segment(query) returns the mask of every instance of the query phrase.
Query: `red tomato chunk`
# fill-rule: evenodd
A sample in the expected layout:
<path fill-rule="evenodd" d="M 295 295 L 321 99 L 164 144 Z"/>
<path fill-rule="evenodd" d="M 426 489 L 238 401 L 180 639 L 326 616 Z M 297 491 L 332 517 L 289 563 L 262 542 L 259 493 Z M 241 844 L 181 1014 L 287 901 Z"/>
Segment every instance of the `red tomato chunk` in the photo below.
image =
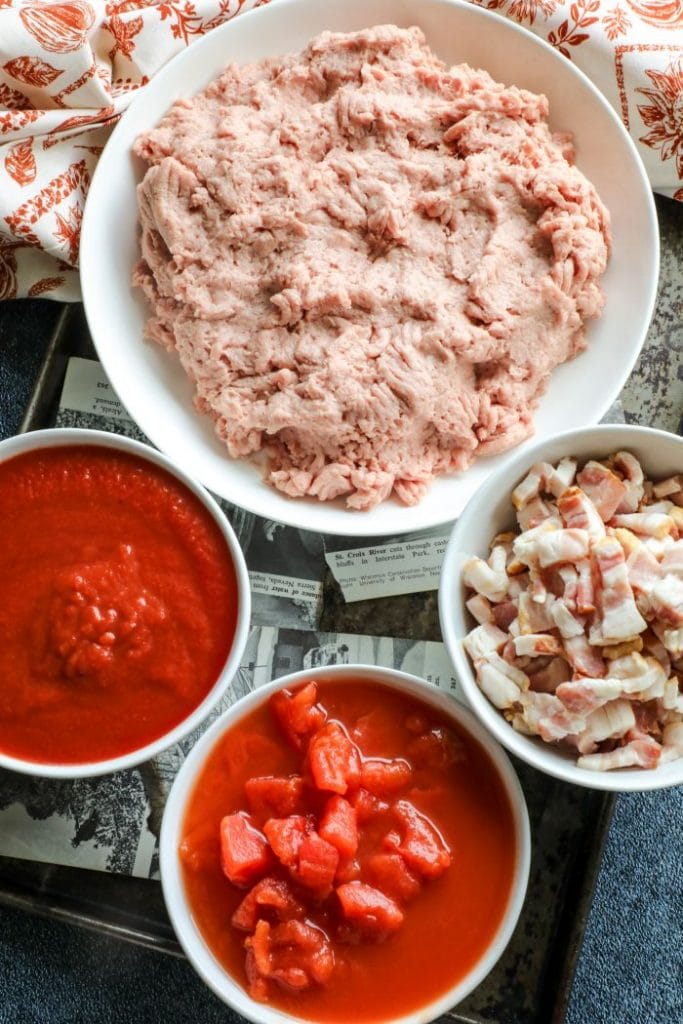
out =
<path fill-rule="evenodd" d="M 220 824 L 221 866 L 227 878 L 237 886 L 248 886 L 265 873 L 272 864 L 272 855 L 265 837 L 250 825 L 247 815 L 240 813 L 224 817 Z"/>
<path fill-rule="evenodd" d="M 396 902 L 378 889 L 358 881 L 338 886 L 337 893 L 344 918 L 349 922 L 356 925 L 360 934 L 372 938 L 383 939 L 401 926 L 404 915 Z"/>
<path fill-rule="evenodd" d="M 197 896 L 196 920 L 211 921 L 209 945 L 256 1000 L 267 1001 L 293 1015 L 322 1022 L 354 1019 L 360 1024 L 403 1013 L 425 1004 L 457 980 L 450 950 L 461 942 L 456 920 L 466 920 L 459 961 L 475 962 L 506 906 L 514 860 L 510 808 L 496 796 L 495 771 L 477 752 L 472 740 L 468 748 L 439 715 L 408 697 L 383 692 L 380 700 L 371 685 L 347 682 L 340 684 L 308 684 L 295 692 L 281 691 L 253 715 L 253 724 L 243 730 L 244 751 L 258 734 L 263 752 L 258 761 L 262 776 L 249 776 L 250 757 L 235 757 L 226 783 L 223 759 L 197 786 L 196 814 L 187 820 L 181 851 L 187 890 Z M 482 801 L 491 808 L 491 829 L 475 851 L 469 839 L 480 823 Z M 471 806 L 474 792 L 478 811 L 462 825 L 450 808 Z M 460 878 L 466 864 L 487 880 L 484 886 Z M 489 885 L 488 876 L 505 864 L 504 885 Z M 213 820 L 221 838 L 212 845 L 205 822 Z M 208 861 L 220 846 L 220 865 L 213 877 Z M 372 947 L 372 967 L 364 974 L 361 957 Z M 467 762 L 469 773 L 479 756 L 473 782 L 461 766 Z M 449 872 L 455 844 L 458 870 Z M 225 744 L 236 744 L 238 732 L 226 735 Z M 454 910 L 455 892 L 466 902 Z M 250 809 L 225 815 L 225 807 Z M 406 996 L 407 978 L 415 989 Z M 406 752 L 413 745 L 415 760 Z"/>
<path fill-rule="evenodd" d="M 361 777 L 361 762 L 358 748 L 348 737 L 338 722 L 330 722 L 318 731 L 311 739 L 308 750 L 309 765 L 314 782 L 318 789 L 344 795 L 349 788 L 355 788 L 359 785 Z"/>

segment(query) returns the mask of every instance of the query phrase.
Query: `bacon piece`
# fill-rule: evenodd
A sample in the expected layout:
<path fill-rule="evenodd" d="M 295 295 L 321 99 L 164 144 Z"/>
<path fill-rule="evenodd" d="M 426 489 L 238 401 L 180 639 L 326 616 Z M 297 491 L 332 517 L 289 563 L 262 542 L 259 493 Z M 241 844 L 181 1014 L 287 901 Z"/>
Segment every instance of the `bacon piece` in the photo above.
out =
<path fill-rule="evenodd" d="M 666 674 L 662 666 L 655 658 L 649 657 L 644 658 L 640 653 L 633 653 L 614 660 L 610 664 L 608 672 L 609 678 L 621 680 L 623 694 L 641 694 L 655 686 L 661 686 L 663 693 L 663 687 L 666 680 Z"/>
<path fill-rule="evenodd" d="M 507 601 L 496 604 L 493 608 L 493 617 L 495 625 L 502 630 L 508 629 L 510 624 L 517 618 L 518 612 L 516 604 L 512 601 Z"/>
<path fill-rule="evenodd" d="M 683 474 L 678 474 L 660 481 L 653 486 L 653 492 L 656 498 L 664 498 L 682 491 L 683 489 Z"/>
<path fill-rule="evenodd" d="M 495 570 L 482 559 L 475 556 L 467 560 L 463 566 L 462 577 L 465 584 L 479 594 L 494 602 L 505 600 L 507 592 L 507 574 L 503 565 L 502 571 L 498 566 Z M 497 548 L 493 548 L 492 557 Z"/>
<path fill-rule="evenodd" d="M 516 516 L 519 527 L 523 531 L 539 525 L 550 518 L 557 519 L 557 510 L 554 504 L 546 502 L 538 495 L 521 508 L 518 511 Z"/>
<path fill-rule="evenodd" d="M 635 727 L 635 716 L 630 701 L 623 699 L 618 699 L 609 702 L 590 713 L 586 720 L 584 729 L 578 737 L 578 749 L 584 754 L 586 745 L 595 742 L 599 743 L 606 739 L 615 738 L 620 738 Z"/>
<path fill-rule="evenodd" d="M 535 692 L 554 694 L 560 684 L 569 680 L 571 673 L 568 663 L 561 657 L 552 657 L 546 666 L 536 670 L 534 665 L 543 663 L 533 661 L 528 671 L 529 687 Z"/>
<path fill-rule="evenodd" d="M 624 451 L 616 453 L 612 460 L 613 465 L 623 474 L 626 493 L 615 511 L 619 514 L 633 512 L 637 510 L 644 495 L 644 474 L 639 462 L 631 453 Z"/>
<path fill-rule="evenodd" d="M 585 627 L 585 622 L 572 614 L 562 599 L 556 599 L 551 608 L 551 614 L 553 622 L 559 631 L 563 639 L 567 639 L 583 635 Z"/>
<path fill-rule="evenodd" d="M 669 575 L 657 582 L 649 596 L 650 603 L 658 618 L 668 625 L 678 628 L 683 625 L 683 579 L 677 576 Z"/>
<path fill-rule="evenodd" d="M 467 608 L 472 615 L 479 624 L 492 623 L 494 619 L 492 608 L 490 603 L 487 598 L 480 594 L 475 594 L 465 602 Z"/>
<path fill-rule="evenodd" d="M 577 529 L 586 530 L 590 537 L 595 539 L 605 536 L 605 525 L 596 507 L 587 495 L 580 488 L 575 486 L 567 489 L 558 500 L 558 507 L 564 526 L 568 529 Z"/>
<path fill-rule="evenodd" d="M 485 623 L 474 628 L 463 641 L 463 645 L 473 662 L 485 658 L 489 652 L 501 650 L 508 638 L 506 634 L 493 623 Z"/>
<path fill-rule="evenodd" d="M 581 730 L 585 724 L 583 718 L 571 715 L 560 700 L 554 695 L 541 692 L 530 691 L 522 694 L 520 703 L 522 708 L 519 724 L 525 724 L 530 734 L 537 735 L 548 741 L 560 739 L 569 734 Z"/>
<path fill-rule="evenodd" d="M 599 598 L 601 615 L 599 623 L 599 633 L 602 639 L 606 643 L 628 639 L 644 630 L 647 625 L 637 608 L 629 585 L 623 549 L 615 537 L 607 537 L 595 543 L 592 554 L 601 583 Z"/>
<path fill-rule="evenodd" d="M 577 475 L 577 483 L 589 498 L 602 520 L 606 522 L 612 517 L 627 494 L 627 487 L 620 478 L 607 467 L 596 461 L 590 460 Z"/>
<path fill-rule="evenodd" d="M 514 557 L 528 567 L 538 567 L 538 555 L 537 546 L 539 539 L 547 534 L 561 530 L 561 522 L 550 519 L 532 529 L 528 530 L 516 537 L 513 546 Z"/>
<path fill-rule="evenodd" d="M 663 572 L 662 567 L 650 550 L 643 543 L 638 543 L 627 557 L 626 564 L 627 577 L 630 585 L 635 593 L 649 596 L 657 582 L 661 579 Z"/>
<path fill-rule="evenodd" d="M 660 762 L 662 749 L 656 741 L 649 736 L 642 739 L 634 740 L 609 752 L 587 754 L 578 758 L 577 767 L 595 771 L 605 771 L 628 767 L 655 768 Z"/>
<path fill-rule="evenodd" d="M 661 574 L 666 575 L 670 574 L 683 579 L 683 540 L 677 540 L 664 554 L 661 563 Z"/>
<path fill-rule="evenodd" d="M 576 609 L 579 614 L 590 614 L 595 611 L 595 597 L 592 570 L 590 561 L 587 559 L 577 564 L 578 579 L 576 593 Z"/>
<path fill-rule="evenodd" d="M 662 750 L 660 763 L 664 764 L 683 757 L 683 721 L 676 721 L 667 724 L 663 729 L 662 740 Z"/>
<path fill-rule="evenodd" d="M 585 635 L 564 639 L 565 655 L 576 674 L 600 679 L 606 675 L 606 667 L 603 659 L 595 648 L 590 645 Z"/>
<path fill-rule="evenodd" d="M 610 522 L 610 526 L 625 528 L 637 534 L 655 538 L 659 540 L 676 532 L 676 526 L 671 516 L 662 513 L 647 511 L 615 515 Z"/>
<path fill-rule="evenodd" d="M 556 694 L 570 712 L 585 716 L 603 705 L 620 697 L 622 692 L 621 681 L 608 678 L 583 678 L 579 680 L 565 682 L 557 687 Z"/>
<path fill-rule="evenodd" d="M 523 688 L 527 690 L 529 683 L 528 678 L 524 672 L 509 664 L 497 654 L 489 653 L 486 660 L 477 662 L 475 666 L 478 683 L 482 691 L 495 706 L 501 709 L 510 707 L 519 702 Z"/>
<path fill-rule="evenodd" d="M 552 605 L 552 599 L 541 602 L 534 601 L 532 595 L 527 592 L 520 595 L 518 599 L 518 613 L 520 634 L 539 633 L 553 628 L 554 623 L 550 613 Z"/>
<path fill-rule="evenodd" d="M 513 641 L 515 653 L 518 657 L 523 656 L 535 657 L 548 655 L 553 656 L 561 654 L 563 649 L 557 638 L 551 635 L 542 633 L 528 634 L 517 637 Z"/>
<path fill-rule="evenodd" d="M 536 543 L 536 557 L 541 568 L 547 568 L 565 563 L 575 564 L 588 555 L 590 538 L 586 530 L 578 529 L 561 529 L 538 537 Z"/>

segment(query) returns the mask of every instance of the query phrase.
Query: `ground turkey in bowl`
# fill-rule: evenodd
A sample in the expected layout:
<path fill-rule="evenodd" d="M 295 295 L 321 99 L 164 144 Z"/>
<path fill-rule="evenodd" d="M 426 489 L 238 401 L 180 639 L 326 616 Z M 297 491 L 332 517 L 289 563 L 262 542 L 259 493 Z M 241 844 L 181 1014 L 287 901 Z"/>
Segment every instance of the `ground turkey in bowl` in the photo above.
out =
<path fill-rule="evenodd" d="M 345 498 L 349 507 L 367 510 L 393 493 L 405 504 L 418 503 L 435 474 L 464 470 L 475 456 L 493 454 L 516 444 L 533 432 L 532 411 L 546 388 L 551 371 L 585 347 L 584 321 L 600 314 L 604 300 L 599 281 L 609 253 L 608 215 L 590 182 L 573 166 L 570 139 L 550 132 L 546 97 L 496 83 L 486 72 L 464 65 L 448 68 L 430 51 L 420 30 L 382 26 L 352 34 L 323 33 L 298 54 L 229 68 L 202 93 L 174 104 L 157 128 L 137 140 L 135 151 L 149 165 L 139 189 L 142 258 L 134 274 L 154 309 L 146 335 L 175 351 L 195 387 L 197 408 L 212 417 L 233 458 L 266 451 L 268 482 L 292 497 Z"/>

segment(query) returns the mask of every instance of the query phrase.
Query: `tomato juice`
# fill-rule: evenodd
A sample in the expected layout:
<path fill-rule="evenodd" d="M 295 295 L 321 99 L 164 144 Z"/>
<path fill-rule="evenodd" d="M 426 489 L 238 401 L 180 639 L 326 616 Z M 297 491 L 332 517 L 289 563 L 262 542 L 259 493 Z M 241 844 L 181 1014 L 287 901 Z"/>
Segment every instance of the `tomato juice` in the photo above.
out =
<path fill-rule="evenodd" d="M 136 455 L 102 445 L 63 445 L 25 452 L 0 463 L 0 680 L 0 752 L 19 758 L 49 764 L 91 763 L 124 755 L 145 746 L 175 727 L 202 702 L 217 680 L 230 652 L 237 621 L 237 578 L 225 538 L 203 502 L 169 472 Z"/>
<path fill-rule="evenodd" d="M 180 833 L 181 872 L 190 912 L 212 955 L 250 995 L 297 1017 L 326 1022 L 364 1024 L 406 1014 L 432 1003 L 460 981 L 483 956 L 503 921 L 511 895 L 518 853 L 512 808 L 500 774 L 483 748 L 456 722 L 424 702 L 361 676 L 335 681 L 325 679 L 290 692 L 280 691 L 236 724 L 213 746 L 188 798 Z"/>

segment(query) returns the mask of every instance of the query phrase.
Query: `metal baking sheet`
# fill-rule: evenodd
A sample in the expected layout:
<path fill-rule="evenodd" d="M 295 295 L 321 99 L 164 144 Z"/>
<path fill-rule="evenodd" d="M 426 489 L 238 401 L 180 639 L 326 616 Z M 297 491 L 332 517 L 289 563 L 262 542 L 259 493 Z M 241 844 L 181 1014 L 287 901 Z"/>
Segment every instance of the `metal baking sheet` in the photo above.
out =
<path fill-rule="evenodd" d="M 562 1024 L 614 803 L 614 796 L 563 784 L 515 762 L 527 798 L 532 830 L 532 867 L 527 900 L 515 934 L 499 963 L 474 993 L 442 1019 L 463 1024 Z M 155 881 L 24 860 L 0 858 L 0 903 L 90 929 L 172 955 L 182 956 L 165 911 L 160 885 Z M 418 631 L 421 639 L 440 639 L 434 592 L 345 605 L 330 573 L 324 587 L 323 629 L 411 637 Z M 69 357 L 95 358 L 81 306 L 68 306 L 59 320 L 20 428 L 23 432 L 53 424 Z M 41 779 L 31 779 L 32 790 L 39 796 Z"/>

